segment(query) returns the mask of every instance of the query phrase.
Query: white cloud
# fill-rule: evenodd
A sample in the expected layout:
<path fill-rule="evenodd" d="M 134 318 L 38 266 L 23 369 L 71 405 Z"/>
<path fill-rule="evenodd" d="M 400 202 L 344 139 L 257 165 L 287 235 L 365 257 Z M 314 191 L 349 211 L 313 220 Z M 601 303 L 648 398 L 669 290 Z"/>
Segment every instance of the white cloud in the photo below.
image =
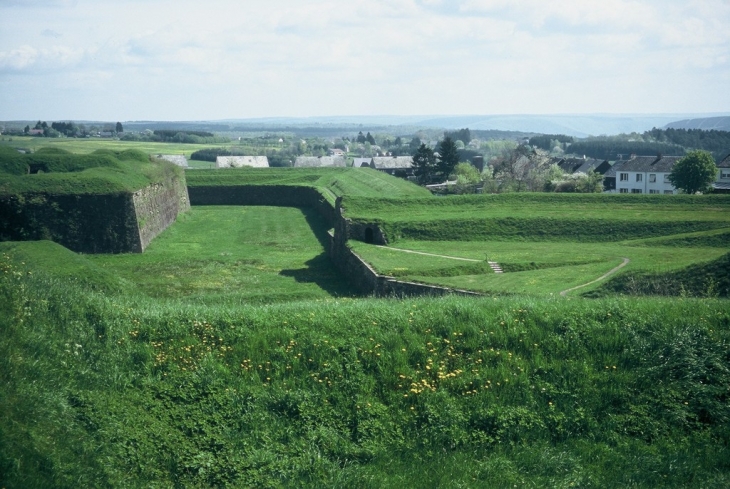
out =
<path fill-rule="evenodd" d="M 207 117 L 228 117 L 354 113 L 409 113 L 572 112 L 672 110 L 673 106 L 696 104 L 698 110 L 730 110 L 730 97 L 717 87 L 730 75 L 730 3 L 725 0 L 554 0 L 390 0 L 315 1 L 267 0 L 188 2 L 125 0 L 102 2 L 58 0 L 48 9 L 37 8 L 42 2 L 0 2 L 0 70 L 4 90 L 13 92 L 35 75 L 73 92 L 75 84 L 87 84 L 74 94 L 78 100 L 93 92 L 99 80 L 126 80 L 117 87 L 115 100 L 125 100 L 129 111 L 143 106 L 150 118 L 170 118 L 161 111 L 174 111 L 177 117 L 198 118 L 203 102 L 209 104 Z M 115 104 L 99 87 L 94 111 Z M 0 104 L 0 119 L 10 117 L 6 104 Z M 45 103 L 64 105 L 63 96 Z"/>

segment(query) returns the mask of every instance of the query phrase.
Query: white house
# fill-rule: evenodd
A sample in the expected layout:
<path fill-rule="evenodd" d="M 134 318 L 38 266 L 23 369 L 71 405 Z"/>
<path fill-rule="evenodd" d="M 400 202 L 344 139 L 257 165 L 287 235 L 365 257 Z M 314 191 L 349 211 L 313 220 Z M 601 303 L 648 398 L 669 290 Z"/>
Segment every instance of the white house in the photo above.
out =
<path fill-rule="evenodd" d="M 345 158 L 340 156 L 324 156 L 320 157 L 300 156 L 295 159 L 294 167 L 345 167 L 346 163 Z"/>
<path fill-rule="evenodd" d="M 244 167 L 267 168 L 269 167 L 268 157 L 264 156 L 218 156 L 216 159 L 216 168 L 237 168 Z"/>
<path fill-rule="evenodd" d="M 616 162 L 610 172 L 615 175 L 615 188 L 614 192 L 621 193 L 646 194 L 676 194 L 677 191 L 668 178 L 673 166 L 683 157 L 679 156 L 659 156 L 633 156 L 629 159 Z"/>
<path fill-rule="evenodd" d="M 717 165 L 718 169 L 716 181 L 713 184 L 713 191 L 716 193 L 730 193 L 730 154 Z"/>
<path fill-rule="evenodd" d="M 354 168 L 371 167 L 372 159 L 373 158 L 354 158 L 352 167 L 353 166 Z"/>

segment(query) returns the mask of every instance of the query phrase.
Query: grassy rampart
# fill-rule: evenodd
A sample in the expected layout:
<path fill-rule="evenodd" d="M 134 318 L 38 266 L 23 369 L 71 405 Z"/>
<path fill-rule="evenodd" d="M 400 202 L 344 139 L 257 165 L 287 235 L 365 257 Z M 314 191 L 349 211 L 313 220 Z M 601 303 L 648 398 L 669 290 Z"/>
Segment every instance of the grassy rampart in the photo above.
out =
<path fill-rule="evenodd" d="M 266 169 L 243 168 L 239 169 L 198 170 L 187 172 L 187 183 L 192 192 L 197 187 L 256 186 L 278 185 L 315 187 L 333 205 L 337 197 L 347 195 L 380 198 L 387 196 L 398 196 L 406 199 L 418 197 L 429 199 L 430 194 L 427 190 L 412 183 L 369 168 L 272 168 Z"/>
<path fill-rule="evenodd" d="M 94 253 L 112 253 L 142 251 L 150 240 L 170 224 L 178 214 L 189 207 L 183 171 L 167 162 L 149 160 L 148 156 L 135 149 L 116 153 L 104 149 L 87 155 L 74 155 L 59 149 L 47 148 L 31 154 L 3 151 L 0 156 L 0 240 L 53 240 L 77 252 Z"/>
<path fill-rule="evenodd" d="M 723 487 L 729 484 L 730 406 L 726 400 L 730 389 L 730 318 L 725 302 L 709 300 L 478 300 L 465 298 L 304 302 L 267 306 L 208 307 L 177 302 L 152 301 L 136 295 L 105 295 L 48 273 L 4 247 L 0 275 L 0 413 L 0 483 L 4 487 L 254 486 L 259 487 L 445 487 L 468 486 Z"/>

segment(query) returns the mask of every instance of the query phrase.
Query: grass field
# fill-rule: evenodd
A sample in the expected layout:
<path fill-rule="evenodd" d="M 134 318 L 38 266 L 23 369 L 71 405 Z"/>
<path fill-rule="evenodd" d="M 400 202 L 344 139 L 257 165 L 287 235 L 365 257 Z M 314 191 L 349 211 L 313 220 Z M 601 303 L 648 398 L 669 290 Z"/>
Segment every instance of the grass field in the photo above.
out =
<path fill-rule="evenodd" d="M 327 229 L 320 216 L 313 211 L 280 207 L 203 207 L 193 208 L 150 244 L 144 254 L 90 255 L 86 257 L 91 263 L 136 285 L 138 289 L 151 297 L 207 304 L 224 303 L 229 304 L 266 303 L 286 300 L 321 299 L 337 295 L 351 295 L 347 282 L 334 268 L 325 254 L 323 245 Z"/>
<path fill-rule="evenodd" d="M 352 248 L 381 273 L 405 279 L 488 293 L 555 295 L 566 289 L 592 281 L 618 265 L 624 257 L 631 261 L 621 272 L 667 272 L 714 260 L 727 253 L 727 247 L 708 247 L 648 246 L 642 240 L 613 243 L 577 243 L 489 241 L 426 241 L 400 240 L 394 248 L 480 260 L 481 264 L 408 253 L 358 242 L 350 242 Z M 484 263 L 485 259 L 499 263 L 507 273 L 495 274 Z M 718 233 L 693 233 L 695 237 L 719 234 Z M 596 284 L 580 292 L 600 286 Z"/>
<path fill-rule="evenodd" d="M 292 185 L 316 187 L 332 205 L 336 198 L 344 195 L 378 199 L 384 196 L 398 195 L 407 198 L 431 198 L 430 192 L 424 188 L 402 179 L 396 178 L 379 171 L 366 168 L 270 168 L 266 169 L 248 168 L 212 170 L 199 170 L 187 172 L 186 176 L 189 187 L 206 186 L 265 185 Z"/>
<path fill-rule="evenodd" d="M 724 488 L 730 486 L 730 312 L 724 299 L 612 297 L 597 299 L 559 296 L 559 291 L 595 278 L 630 257 L 623 274 L 646 272 L 682 273 L 715 259 L 727 268 L 727 200 L 710 198 L 644 199 L 520 196 L 457 199 L 419 198 L 419 190 L 368 171 L 214 172 L 192 170 L 194 185 L 239 185 L 243 182 L 306 184 L 328 189 L 329 196 L 344 195 L 347 214 L 400 232 L 392 246 L 428 253 L 422 256 L 355 242 L 349 243 L 380 270 L 400 277 L 481 290 L 495 296 L 393 299 L 354 298 L 345 278 L 335 273 L 324 253 L 326 225 L 313 211 L 273 207 L 195 207 L 153 241 L 143 255 L 77 255 L 52 242 L 0 242 L 0 488 L 37 487 L 289 487 L 378 488 L 467 487 Z M 465 222 L 511 218 L 467 239 L 449 239 Z M 586 226 L 577 234 L 574 220 L 549 232 L 530 219 L 553 221 L 578 213 Z M 600 238 L 607 228 L 598 216 L 607 214 L 627 238 Z M 502 263 L 508 272 L 497 276 L 486 266 L 485 259 Z M 700 229 L 683 229 L 675 222 L 700 222 Z M 647 232 L 631 230 L 643 222 L 656 222 Z M 377 196 L 408 193 L 396 203 Z"/>
<path fill-rule="evenodd" d="M 726 301 L 719 300 L 468 298 L 389 300 L 310 300 L 261 306 L 152 299 L 133 292 L 108 292 L 87 282 L 72 282 L 55 267 L 26 260 L 35 252 L 21 245 L 4 244 L 0 248 L 0 408 L 0 484 L 4 487 L 514 487 L 726 487 L 730 482 L 730 407 L 726 401 L 730 382 L 730 320 Z"/>

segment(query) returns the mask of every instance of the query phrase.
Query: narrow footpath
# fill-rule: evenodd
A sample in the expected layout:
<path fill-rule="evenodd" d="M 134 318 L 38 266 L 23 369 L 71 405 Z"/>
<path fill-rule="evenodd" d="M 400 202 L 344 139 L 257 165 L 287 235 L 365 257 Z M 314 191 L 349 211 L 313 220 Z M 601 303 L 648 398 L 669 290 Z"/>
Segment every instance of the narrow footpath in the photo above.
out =
<path fill-rule="evenodd" d="M 592 281 L 587 283 L 570 288 L 560 292 L 560 296 L 566 296 L 567 293 L 593 284 L 602 280 L 614 274 L 622 268 L 626 266 L 630 261 L 629 259 L 624 257 L 623 262 L 616 267 L 607 272 L 607 273 Z"/>
<path fill-rule="evenodd" d="M 472 259 L 442 255 L 416 251 L 410 250 L 401 249 L 388 246 L 380 245 L 376 245 L 377 247 L 395 251 L 398 251 L 408 253 L 430 256 L 450 259 L 457 260 L 472 262 L 482 262 L 482 260 Z"/>

